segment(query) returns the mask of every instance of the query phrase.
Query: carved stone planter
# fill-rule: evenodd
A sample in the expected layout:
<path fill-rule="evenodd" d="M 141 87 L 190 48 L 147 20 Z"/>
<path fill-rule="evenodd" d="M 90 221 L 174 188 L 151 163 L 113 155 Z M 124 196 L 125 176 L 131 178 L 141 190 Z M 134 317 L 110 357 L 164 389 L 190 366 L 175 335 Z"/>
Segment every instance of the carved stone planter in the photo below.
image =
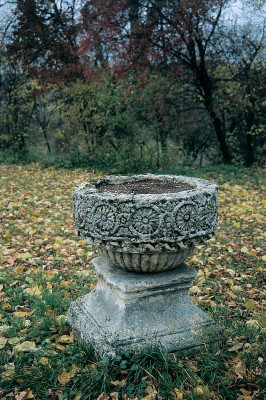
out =
<path fill-rule="evenodd" d="M 203 344 L 219 340 L 222 334 L 221 328 L 208 316 L 195 306 L 188 294 L 188 290 L 197 272 L 182 262 L 191 254 L 196 244 L 212 235 L 217 225 L 218 194 L 216 185 L 205 180 L 180 176 L 146 175 L 136 176 L 110 176 L 103 179 L 96 184 L 84 183 L 77 187 L 74 194 L 74 221 L 77 235 L 96 246 L 103 257 L 97 257 L 92 262 L 99 277 L 97 285 L 91 293 L 79 298 L 71 304 L 68 314 L 68 320 L 79 340 L 83 343 L 93 345 L 98 355 L 112 357 L 127 351 L 141 352 L 146 350 L 155 343 L 159 343 L 169 352 L 200 349 Z"/>
<path fill-rule="evenodd" d="M 211 235 L 217 226 L 217 215 L 218 203 L 217 186 L 209 181 L 195 178 L 159 175 L 140 175 L 136 176 L 110 176 L 103 179 L 95 185 L 84 183 L 77 187 L 74 194 L 74 219 L 77 235 L 81 236 L 88 242 L 98 247 L 100 254 L 113 264 L 127 270 L 141 272 L 157 272 L 173 268 L 184 262 L 186 258 L 192 254 L 196 243 Z"/>

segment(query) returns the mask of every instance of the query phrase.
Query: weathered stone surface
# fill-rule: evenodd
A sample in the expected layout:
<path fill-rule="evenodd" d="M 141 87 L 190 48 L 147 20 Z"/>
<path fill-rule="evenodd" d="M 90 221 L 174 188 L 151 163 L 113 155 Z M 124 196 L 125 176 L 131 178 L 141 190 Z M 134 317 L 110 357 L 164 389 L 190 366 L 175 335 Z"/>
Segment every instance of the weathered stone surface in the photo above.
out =
<path fill-rule="evenodd" d="M 97 188 L 88 182 L 84 183 L 75 188 L 73 205 L 74 213 L 74 222 L 77 233 L 89 240 L 99 239 L 111 242 L 120 240 L 137 243 L 156 243 L 160 242 L 173 243 L 204 236 L 213 233 L 217 225 L 217 214 L 218 202 L 217 185 L 209 181 L 197 178 L 191 178 L 182 176 L 160 175 L 139 175 L 135 176 L 112 176 L 103 178 L 112 184 L 141 179 L 149 177 L 153 179 L 173 181 L 180 180 L 192 184 L 196 188 L 175 193 L 126 195 L 109 192 L 97 192 Z"/>
<path fill-rule="evenodd" d="M 146 272 L 156 272 L 175 267 L 186 259 L 192 252 L 195 243 L 212 235 L 217 225 L 218 194 L 216 185 L 209 181 L 201 179 L 170 175 L 150 175 L 122 176 L 114 176 L 106 177 L 98 183 L 106 182 L 112 185 L 118 185 L 124 182 L 135 182 L 144 179 L 151 179 L 166 182 L 182 182 L 191 185 L 192 189 L 182 191 L 174 193 L 152 194 L 121 194 L 110 192 L 97 192 L 97 185 L 91 185 L 88 181 L 75 188 L 73 207 L 75 228 L 78 235 L 82 236 L 85 240 L 101 249 L 101 254 L 111 262 L 125 269 Z"/>
<path fill-rule="evenodd" d="M 181 350 L 199 349 L 203 344 L 218 340 L 221 335 L 221 329 L 214 321 L 195 306 L 188 294 L 188 290 L 196 273 L 193 269 L 183 264 L 177 268 L 161 273 L 148 274 L 130 273 L 117 268 L 108 262 L 102 256 L 92 260 L 100 280 L 96 287 L 91 293 L 79 298 L 71 304 L 68 315 L 68 319 L 75 333 L 81 342 L 92 345 L 100 357 L 113 357 L 124 352 L 141 352 L 146 350 L 152 345 L 159 343 L 167 352 L 177 352 Z"/>
<path fill-rule="evenodd" d="M 177 267 L 179 265 L 187 259 L 194 251 L 194 246 L 188 247 L 175 252 L 171 251 L 149 253 L 147 252 L 145 253 L 127 252 L 126 251 L 122 252 L 111 250 L 107 250 L 104 245 L 99 248 L 99 253 L 108 261 L 114 265 L 118 265 L 126 270 L 140 272 L 159 272 Z"/>

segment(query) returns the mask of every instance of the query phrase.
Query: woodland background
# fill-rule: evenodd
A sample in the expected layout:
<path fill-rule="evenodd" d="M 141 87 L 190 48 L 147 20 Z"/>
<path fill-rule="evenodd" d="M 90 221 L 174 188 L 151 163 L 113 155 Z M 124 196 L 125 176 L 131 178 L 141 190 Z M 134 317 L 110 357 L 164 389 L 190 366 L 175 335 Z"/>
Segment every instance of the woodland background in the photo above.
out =
<path fill-rule="evenodd" d="M 0 210 L 0 400 L 265 400 L 265 394 L 265 269 L 265 188 L 264 157 L 265 115 L 264 4 L 261 0 L 230 1 L 226 0 L 89 0 L 0 0 Z M 91 348 L 85 348 L 77 342 L 66 317 L 70 302 L 92 290 L 98 281 L 90 261 L 97 253 L 93 247 L 75 238 L 72 208 L 73 187 L 85 181 L 94 182 L 105 173 L 158 172 L 209 178 L 219 185 L 219 223 L 215 238 L 200 246 L 188 263 L 199 271 L 189 291 L 193 301 L 224 328 L 224 340 L 218 347 L 206 346 L 200 354 L 186 356 L 166 354 L 158 346 L 141 355 L 123 354 L 111 362 L 107 359 L 99 360 Z M 233 12 L 235 3 L 243 7 L 243 12 Z"/>
<path fill-rule="evenodd" d="M 264 48 L 265 8 L 262 1 L 239 1 L 244 11 L 240 15 L 232 13 L 232 0 L 151 0 L 93 0 L 89 1 L 67 0 L 2 0 L 0 4 L 1 19 L 0 30 L 0 145 L 2 161 L 42 161 L 46 166 L 69 167 L 86 167 L 120 173 L 160 169 L 185 165 L 241 164 L 246 166 L 263 165 L 265 146 L 265 67 Z"/>

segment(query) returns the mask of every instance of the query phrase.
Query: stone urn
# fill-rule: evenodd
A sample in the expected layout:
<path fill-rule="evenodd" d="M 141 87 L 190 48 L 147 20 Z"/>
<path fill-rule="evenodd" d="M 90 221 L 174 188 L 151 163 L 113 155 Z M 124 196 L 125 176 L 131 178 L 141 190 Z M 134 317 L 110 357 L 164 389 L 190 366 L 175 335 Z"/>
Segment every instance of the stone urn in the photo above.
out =
<path fill-rule="evenodd" d="M 174 268 L 182 263 L 193 253 L 195 244 L 211 236 L 217 225 L 218 196 L 216 185 L 206 180 L 181 176 L 165 175 L 139 175 L 135 176 L 108 176 L 93 185 L 87 181 L 75 189 L 74 198 L 74 221 L 77 235 L 82 237 L 87 242 L 96 246 L 103 257 L 111 263 L 126 270 L 140 272 L 158 272 Z"/>
<path fill-rule="evenodd" d="M 77 235 L 97 247 L 101 256 L 93 259 L 92 262 L 99 277 L 99 281 L 92 292 L 79 298 L 71 304 L 68 314 L 69 323 L 80 341 L 93 346 L 99 356 L 113 357 L 124 352 L 143 352 L 156 343 L 162 345 L 166 351 L 175 352 L 200 349 L 206 343 L 217 341 L 221 336 L 221 328 L 192 302 L 188 292 L 197 273 L 183 262 L 193 253 L 196 245 L 212 235 L 217 225 L 218 195 L 217 186 L 213 183 L 202 179 L 171 175 L 154 175 L 149 174 L 130 176 L 108 176 L 93 184 L 86 182 L 75 188 L 73 203 L 74 223 Z"/>

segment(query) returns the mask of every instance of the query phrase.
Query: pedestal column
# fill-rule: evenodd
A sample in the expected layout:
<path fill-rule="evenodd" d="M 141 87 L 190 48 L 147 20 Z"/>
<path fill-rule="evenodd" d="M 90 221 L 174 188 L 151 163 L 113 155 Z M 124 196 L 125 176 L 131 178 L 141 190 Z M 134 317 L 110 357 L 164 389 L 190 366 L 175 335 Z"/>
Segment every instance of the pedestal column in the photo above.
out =
<path fill-rule="evenodd" d="M 177 352 L 187 350 L 199 350 L 204 344 L 220 340 L 222 333 L 221 328 L 207 315 L 195 306 L 188 293 L 197 272 L 192 268 L 183 263 L 174 269 L 158 273 L 138 273 L 128 272 L 111 264 L 102 257 L 98 257 L 91 260 L 100 279 L 93 291 L 71 303 L 68 314 L 68 320 L 75 334 L 82 343 L 92 345 L 100 357 L 111 357 L 126 352 L 142 352 L 148 350 L 152 345 L 159 344 L 168 352 Z"/>

